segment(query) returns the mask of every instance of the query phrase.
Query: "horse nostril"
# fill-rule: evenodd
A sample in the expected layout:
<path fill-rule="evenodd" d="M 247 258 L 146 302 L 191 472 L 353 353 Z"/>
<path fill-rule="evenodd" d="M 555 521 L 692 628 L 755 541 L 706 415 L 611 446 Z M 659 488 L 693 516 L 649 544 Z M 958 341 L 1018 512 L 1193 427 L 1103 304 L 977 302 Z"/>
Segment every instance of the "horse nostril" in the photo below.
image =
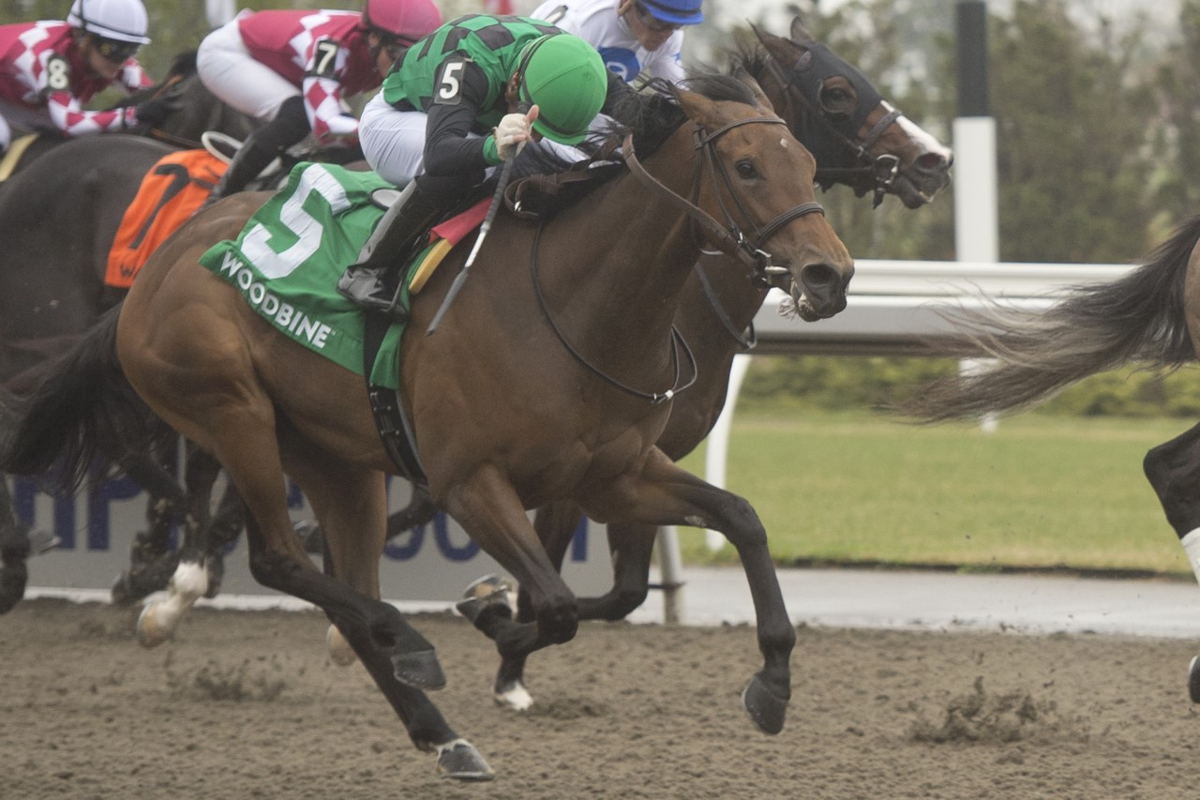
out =
<path fill-rule="evenodd" d="M 951 165 L 953 160 L 952 156 L 948 158 L 940 154 L 934 153 L 925 153 L 918 157 L 914 162 L 914 166 L 918 169 L 924 172 L 940 172 L 948 169 Z"/>
<path fill-rule="evenodd" d="M 824 263 L 808 264 L 802 268 L 800 275 L 802 283 L 811 294 L 823 294 L 829 290 L 837 288 L 841 282 L 839 272 L 830 265 Z"/>

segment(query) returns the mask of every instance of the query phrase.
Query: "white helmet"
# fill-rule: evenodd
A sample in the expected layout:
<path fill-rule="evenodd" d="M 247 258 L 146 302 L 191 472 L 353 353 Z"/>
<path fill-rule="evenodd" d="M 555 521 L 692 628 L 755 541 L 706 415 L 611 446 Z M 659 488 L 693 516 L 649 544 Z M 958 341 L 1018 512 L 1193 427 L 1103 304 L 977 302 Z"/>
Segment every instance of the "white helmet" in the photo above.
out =
<path fill-rule="evenodd" d="M 101 38 L 140 44 L 146 44 L 151 40 L 147 37 L 148 19 L 146 10 L 141 0 L 74 0 L 67 19 L 69 25 Z"/>

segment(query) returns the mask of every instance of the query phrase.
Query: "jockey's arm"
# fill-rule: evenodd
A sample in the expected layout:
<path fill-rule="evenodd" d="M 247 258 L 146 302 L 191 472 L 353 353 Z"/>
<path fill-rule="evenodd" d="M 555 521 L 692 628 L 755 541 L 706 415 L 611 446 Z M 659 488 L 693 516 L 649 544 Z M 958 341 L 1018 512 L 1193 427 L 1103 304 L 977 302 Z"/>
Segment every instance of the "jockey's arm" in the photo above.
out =
<path fill-rule="evenodd" d="M 47 96 L 47 109 L 54 124 L 65 135 L 73 137 L 98 133 L 120 131 L 136 124 L 136 114 L 133 106 L 100 111 L 84 110 L 78 99 L 67 90 L 51 91 Z"/>
<path fill-rule="evenodd" d="M 481 69 L 468 61 L 461 68 L 461 84 L 453 97 L 441 97 L 436 94 L 429 108 L 423 159 L 426 174 L 433 176 L 451 176 L 479 172 L 500 162 L 494 137 L 491 133 L 484 137 L 470 136 L 480 115 L 488 87 L 488 79 Z"/>
<path fill-rule="evenodd" d="M 349 55 L 349 50 L 330 37 L 315 41 L 309 51 L 305 74 L 300 88 L 310 126 L 318 142 L 327 143 L 336 139 L 351 139 L 358 136 L 358 121 L 349 111 L 343 99 L 344 89 L 340 77 L 346 68 Z"/>

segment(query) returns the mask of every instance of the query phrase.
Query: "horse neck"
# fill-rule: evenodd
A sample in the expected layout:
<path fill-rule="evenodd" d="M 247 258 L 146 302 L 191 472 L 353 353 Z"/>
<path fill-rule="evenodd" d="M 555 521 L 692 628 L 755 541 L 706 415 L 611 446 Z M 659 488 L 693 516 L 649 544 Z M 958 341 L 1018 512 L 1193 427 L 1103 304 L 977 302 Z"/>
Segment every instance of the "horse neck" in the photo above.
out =
<path fill-rule="evenodd" d="M 609 352 L 616 352 L 624 345 L 633 353 L 645 343 L 663 342 L 671 326 L 683 286 L 700 252 L 688 217 L 658 192 L 650 190 L 629 173 L 595 194 L 596 202 L 583 204 L 574 209 L 575 226 L 562 225 L 553 244 L 540 259 L 547 265 L 541 276 L 542 288 L 552 308 L 571 309 L 570 332 L 575 336 Z M 675 193 L 688 198 L 697 156 L 691 140 L 692 125 L 684 124 L 644 164 L 648 172 Z M 580 257 L 589 245 L 595 250 L 595 257 Z"/>
<path fill-rule="evenodd" d="M 718 368 L 743 349 L 741 344 L 719 319 L 722 312 L 727 316 L 733 330 L 740 334 L 748 328 L 765 299 L 768 289 L 760 283 L 753 280 L 746 266 L 736 259 L 723 255 L 704 255 L 698 261 L 696 269 L 701 270 L 711 287 L 712 297 L 705 290 L 700 276 L 694 271 L 685 284 L 676 318 L 677 326 L 695 349 L 698 360 Z"/>

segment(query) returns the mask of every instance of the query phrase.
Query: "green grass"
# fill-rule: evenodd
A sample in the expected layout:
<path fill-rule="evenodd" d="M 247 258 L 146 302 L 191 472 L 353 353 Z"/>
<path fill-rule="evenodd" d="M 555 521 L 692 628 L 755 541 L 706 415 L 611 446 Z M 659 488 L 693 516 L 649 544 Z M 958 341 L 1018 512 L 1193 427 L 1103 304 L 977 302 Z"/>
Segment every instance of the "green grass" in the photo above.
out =
<path fill-rule="evenodd" d="M 751 501 L 766 525 L 775 559 L 781 564 L 799 560 L 957 566 L 975 571 L 1011 567 L 1058 567 L 1191 574 L 1186 560 L 1140 467 L 1146 450 L 1181 433 L 1193 423 L 1185 420 L 1061 417 L 1026 415 L 1001 420 L 998 430 L 989 435 L 967 424 L 917 427 L 866 414 L 791 411 L 738 414 L 730 444 L 727 487 Z M 690 562 L 730 562 L 736 557 L 728 544 L 715 556 L 706 551 L 701 532 L 683 527 L 679 532 L 685 559 Z M 682 463 L 690 472 L 704 474 L 703 446 Z"/>

